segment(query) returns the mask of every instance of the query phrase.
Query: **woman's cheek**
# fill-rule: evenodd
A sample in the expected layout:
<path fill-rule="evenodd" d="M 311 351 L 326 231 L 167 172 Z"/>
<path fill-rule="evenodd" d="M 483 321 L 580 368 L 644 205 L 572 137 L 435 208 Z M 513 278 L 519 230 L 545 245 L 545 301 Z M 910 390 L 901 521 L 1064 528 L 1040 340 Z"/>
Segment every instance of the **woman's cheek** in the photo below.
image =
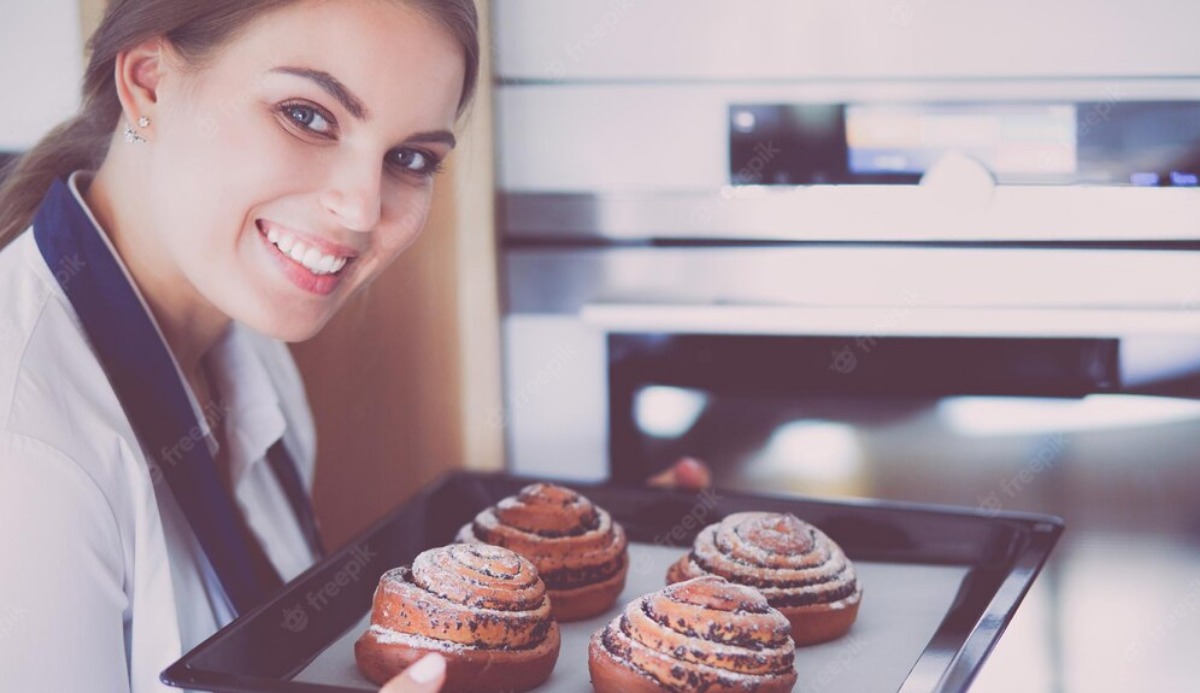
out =
<path fill-rule="evenodd" d="M 216 156 L 223 157 L 223 161 L 213 163 L 240 186 L 253 185 L 251 189 L 262 188 L 264 181 L 286 181 L 289 172 L 298 173 L 308 159 L 320 153 L 309 147 L 305 147 L 284 126 L 266 104 L 250 103 L 231 110 L 242 115 L 235 119 L 221 118 L 223 125 L 215 134 L 217 145 L 206 148 Z"/>
<path fill-rule="evenodd" d="M 253 145 L 242 147 L 238 150 L 242 159 L 243 170 L 258 172 L 258 175 L 272 176 L 264 180 L 286 181 L 298 179 L 305 173 L 319 168 L 320 151 L 314 147 L 305 147 L 292 136 L 284 132 L 276 132 L 264 137 Z"/>
<path fill-rule="evenodd" d="M 385 214 L 395 220 L 388 225 L 391 229 L 386 240 L 391 256 L 389 262 L 409 247 L 420 235 L 426 225 L 432 204 L 433 189 L 431 184 L 418 189 L 405 191 L 398 195 L 392 211 L 385 208 Z"/>

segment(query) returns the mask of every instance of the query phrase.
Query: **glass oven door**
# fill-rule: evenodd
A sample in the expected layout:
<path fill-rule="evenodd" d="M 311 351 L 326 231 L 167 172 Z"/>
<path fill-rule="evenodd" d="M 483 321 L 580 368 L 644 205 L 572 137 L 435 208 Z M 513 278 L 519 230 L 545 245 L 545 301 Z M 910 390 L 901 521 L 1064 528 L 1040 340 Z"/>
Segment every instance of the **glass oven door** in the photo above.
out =
<path fill-rule="evenodd" d="M 686 455 L 706 460 L 721 486 L 758 492 L 870 498 L 976 506 L 986 512 L 1020 510 L 1058 514 L 1068 525 L 1062 542 L 972 689 L 980 691 L 1071 691 L 1190 690 L 1200 676 L 1194 653 L 1200 646 L 1200 444 L 1200 376 L 1185 367 L 1151 378 L 1130 369 L 1131 344 L 1115 339 L 1020 339 L 616 333 L 608 335 L 611 457 L 614 478 L 633 481 Z M 1155 353 L 1187 352 L 1187 341 L 1162 340 Z"/>

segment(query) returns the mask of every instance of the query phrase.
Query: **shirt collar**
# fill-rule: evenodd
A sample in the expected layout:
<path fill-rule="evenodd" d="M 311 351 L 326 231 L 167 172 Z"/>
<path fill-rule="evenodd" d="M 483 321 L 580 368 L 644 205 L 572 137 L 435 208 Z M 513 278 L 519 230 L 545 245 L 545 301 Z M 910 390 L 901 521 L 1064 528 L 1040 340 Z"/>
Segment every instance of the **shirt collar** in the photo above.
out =
<path fill-rule="evenodd" d="M 255 336 L 245 327 L 235 322 L 206 358 L 206 363 L 221 395 L 222 407 L 219 414 L 224 418 L 216 423 L 224 430 L 233 486 L 237 488 L 240 481 L 250 469 L 264 459 L 269 448 L 284 436 L 286 425 L 278 394 L 261 354 L 254 346 Z"/>

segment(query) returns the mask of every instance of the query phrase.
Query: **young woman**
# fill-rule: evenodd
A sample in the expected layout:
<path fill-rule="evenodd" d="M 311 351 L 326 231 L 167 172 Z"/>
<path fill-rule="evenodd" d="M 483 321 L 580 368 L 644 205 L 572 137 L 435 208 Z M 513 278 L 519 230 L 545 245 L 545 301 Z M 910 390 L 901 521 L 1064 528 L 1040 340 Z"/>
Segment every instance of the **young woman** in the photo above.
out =
<path fill-rule="evenodd" d="M 313 427 L 298 374 L 282 342 L 309 338 L 417 237 L 425 221 L 439 164 L 455 146 L 454 128 L 475 87 L 478 59 L 476 15 L 471 0 L 114 0 L 93 40 L 81 112 L 22 159 L 0 191 L 0 590 L 0 691 L 163 691 L 158 675 L 167 665 L 317 558 L 320 548 L 308 502 L 314 453 Z M 440 683 L 441 662 L 434 657 L 388 687 L 393 691 L 435 690 Z"/>
<path fill-rule="evenodd" d="M 309 502 L 315 444 L 313 426 L 298 373 L 283 342 L 307 339 L 414 240 L 424 225 L 439 164 L 455 146 L 454 127 L 474 92 L 478 69 L 477 19 L 470 0 L 113 0 L 93 39 L 81 112 L 23 157 L 0 190 L 0 640 L 0 691 L 165 691 L 158 674 L 170 663 L 320 557 L 321 547 Z M 389 693 L 437 690 L 445 663 L 431 655 L 384 688 Z M 652 481 L 697 487 L 708 480 L 704 467 L 689 460 Z"/>

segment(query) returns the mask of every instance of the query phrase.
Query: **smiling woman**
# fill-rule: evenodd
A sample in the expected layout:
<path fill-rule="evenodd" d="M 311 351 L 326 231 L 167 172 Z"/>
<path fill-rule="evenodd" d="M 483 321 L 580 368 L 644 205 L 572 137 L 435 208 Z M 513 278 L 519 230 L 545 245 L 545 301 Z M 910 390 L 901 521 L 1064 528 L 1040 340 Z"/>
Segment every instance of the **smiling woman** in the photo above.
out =
<path fill-rule="evenodd" d="M 36 558 L 28 570 L 2 572 L 0 594 L 19 595 L 25 619 L 0 660 L 0 690 L 159 691 L 158 671 L 304 568 L 323 551 L 309 500 L 315 450 L 312 418 L 295 365 L 283 343 L 311 338 L 418 238 L 431 211 L 435 178 L 456 143 L 455 129 L 474 92 L 479 65 L 477 18 L 472 0 L 266 1 L 113 0 L 92 40 L 81 111 L 20 159 L 0 191 L 0 421 L 0 555 Z M 61 652 L 71 652 L 73 667 L 56 665 Z"/>

